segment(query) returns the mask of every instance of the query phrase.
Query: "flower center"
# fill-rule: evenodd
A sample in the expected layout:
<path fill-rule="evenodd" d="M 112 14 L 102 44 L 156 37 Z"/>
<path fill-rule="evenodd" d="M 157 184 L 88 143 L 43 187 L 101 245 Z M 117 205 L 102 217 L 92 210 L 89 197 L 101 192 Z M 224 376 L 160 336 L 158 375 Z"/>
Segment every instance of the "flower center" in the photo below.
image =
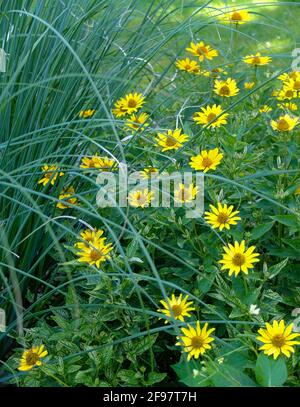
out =
<path fill-rule="evenodd" d="M 285 94 L 287 98 L 288 97 L 293 97 L 293 93 L 294 94 L 293 90 L 287 90 Z"/>
<path fill-rule="evenodd" d="M 207 117 L 207 121 L 209 122 L 213 121 L 216 117 L 216 114 L 212 113 L 210 113 Z"/>
<path fill-rule="evenodd" d="M 228 215 L 226 213 L 222 212 L 221 211 L 218 215 L 217 219 L 220 224 L 225 224 L 228 220 Z"/>
<path fill-rule="evenodd" d="M 278 129 L 281 130 L 287 130 L 289 129 L 289 125 L 287 121 L 284 119 L 280 119 L 277 124 Z"/>
<path fill-rule="evenodd" d="M 300 88 L 300 81 L 295 81 L 293 85 L 294 89 L 299 90 Z"/>
<path fill-rule="evenodd" d="M 284 346 L 285 342 L 285 338 L 281 335 L 279 334 L 275 336 L 272 339 L 272 343 L 275 347 L 279 347 L 279 348 L 283 346 Z"/>
<path fill-rule="evenodd" d="M 192 68 L 190 64 L 186 64 L 185 67 L 186 70 L 190 70 Z"/>
<path fill-rule="evenodd" d="M 197 53 L 200 55 L 207 54 L 208 52 L 207 48 L 204 46 L 199 46 L 197 49 Z"/>
<path fill-rule="evenodd" d="M 204 341 L 202 337 L 198 336 L 194 336 L 191 340 L 191 346 L 194 348 L 199 349 L 203 347 Z"/>
<path fill-rule="evenodd" d="M 230 95 L 230 89 L 227 85 L 223 85 L 220 89 L 220 95 L 224 96 L 229 95 Z"/>
<path fill-rule="evenodd" d="M 39 355 L 31 351 L 27 354 L 26 359 L 27 366 L 28 365 L 35 365 L 36 363 L 39 359 Z"/>
<path fill-rule="evenodd" d="M 177 317 L 181 315 L 182 313 L 182 307 L 179 305 L 174 305 L 173 307 L 172 305 L 172 310 L 175 317 Z"/>
<path fill-rule="evenodd" d="M 239 253 L 235 254 L 232 260 L 232 261 L 235 266 L 242 266 L 245 262 L 245 256 L 243 254 Z"/>
<path fill-rule="evenodd" d="M 137 103 L 136 100 L 132 99 L 129 99 L 128 102 L 128 107 L 132 108 L 136 107 Z"/>
<path fill-rule="evenodd" d="M 232 13 L 231 18 L 231 20 L 236 21 L 240 21 L 242 20 L 242 16 L 237 12 L 233 12 L 235 13 Z"/>
<path fill-rule="evenodd" d="M 168 137 L 167 137 L 165 142 L 166 146 L 174 146 L 176 144 L 176 140 L 172 138 Z"/>
<path fill-rule="evenodd" d="M 212 161 L 209 157 L 205 157 L 204 159 L 203 157 L 202 164 L 204 167 L 209 167 L 211 166 L 213 162 Z"/>
<path fill-rule="evenodd" d="M 257 65 L 261 63 L 261 61 L 260 57 L 256 56 L 254 56 L 252 60 L 252 63 L 255 65 Z"/>
<path fill-rule="evenodd" d="M 92 261 L 96 261 L 100 259 L 102 256 L 102 254 L 98 251 L 100 250 L 92 249 L 90 253 L 90 257 Z"/>

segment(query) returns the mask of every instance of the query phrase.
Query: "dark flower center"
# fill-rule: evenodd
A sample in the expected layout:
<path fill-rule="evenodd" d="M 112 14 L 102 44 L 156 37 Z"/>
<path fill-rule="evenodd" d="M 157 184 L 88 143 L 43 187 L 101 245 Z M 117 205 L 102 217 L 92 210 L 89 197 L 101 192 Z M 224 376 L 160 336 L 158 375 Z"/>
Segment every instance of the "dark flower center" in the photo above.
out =
<path fill-rule="evenodd" d="M 218 214 L 218 218 L 217 219 L 220 224 L 225 224 L 228 220 L 228 215 L 225 213 L 221 212 Z"/>
<path fill-rule="evenodd" d="M 285 338 L 282 335 L 278 334 L 279 335 L 275 335 L 272 339 L 272 344 L 276 347 L 280 347 L 284 346 L 285 342 Z"/>
<path fill-rule="evenodd" d="M 230 89 L 227 85 L 223 85 L 220 89 L 220 95 L 224 96 L 229 95 L 230 95 Z"/>
<path fill-rule="evenodd" d="M 173 307 L 172 305 L 172 310 L 175 317 L 177 317 L 181 315 L 182 313 L 182 307 L 179 305 L 174 305 Z"/>
<path fill-rule="evenodd" d="M 213 162 L 212 161 L 209 157 L 205 157 L 204 159 L 203 157 L 202 165 L 205 167 L 209 167 L 211 166 Z"/>
<path fill-rule="evenodd" d="M 39 362 L 39 355 L 31 351 L 27 354 L 26 359 L 26 361 L 27 365 L 35 365 L 38 360 Z"/>
<path fill-rule="evenodd" d="M 136 107 L 137 103 L 136 100 L 132 99 L 129 99 L 128 102 L 128 107 L 132 108 Z"/>
<path fill-rule="evenodd" d="M 232 261 L 235 266 L 242 266 L 245 262 L 245 256 L 243 254 L 239 253 L 235 254 L 232 260 Z"/>
<path fill-rule="evenodd" d="M 198 336 L 194 336 L 191 340 L 191 346 L 194 348 L 199 349 L 203 347 L 204 343 L 204 339 L 202 337 Z"/>

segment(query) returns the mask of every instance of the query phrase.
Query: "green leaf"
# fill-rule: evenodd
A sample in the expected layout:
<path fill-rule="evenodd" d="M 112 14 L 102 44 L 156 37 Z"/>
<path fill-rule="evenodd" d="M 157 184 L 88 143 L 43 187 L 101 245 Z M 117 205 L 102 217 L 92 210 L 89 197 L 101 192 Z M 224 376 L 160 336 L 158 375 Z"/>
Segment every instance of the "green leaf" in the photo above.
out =
<path fill-rule="evenodd" d="M 288 375 L 287 368 L 284 359 L 280 358 L 276 360 L 261 353 L 257 359 L 255 370 L 255 374 L 257 382 L 262 386 L 267 387 L 277 387 L 283 385 L 287 379 Z"/>
<path fill-rule="evenodd" d="M 267 222 L 269 223 L 265 223 L 258 226 L 252 230 L 251 239 L 249 240 L 255 240 L 261 237 L 267 233 L 272 227 L 274 223 L 275 222 Z"/>
<path fill-rule="evenodd" d="M 230 365 L 221 364 L 218 371 L 213 375 L 212 380 L 213 384 L 218 387 L 255 387 L 256 385 L 254 381 L 247 375 L 241 371 L 241 369 L 234 367 Z"/>
<path fill-rule="evenodd" d="M 289 258 L 286 258 L 286 259 L 279 263 L 270 267 L 268 271 L 270 275 L 270 279 L 274 278 L 287 264 L 289 260 Z"/>
<path fill-rule="evenodd" d="M 294 215 L 275 215 L 277 216 L 272 216 L 272 220 L 273 219 L 282 224 L 289 227 L 294 228 L 298 228 L 299 224 L 299 219 Z"/>

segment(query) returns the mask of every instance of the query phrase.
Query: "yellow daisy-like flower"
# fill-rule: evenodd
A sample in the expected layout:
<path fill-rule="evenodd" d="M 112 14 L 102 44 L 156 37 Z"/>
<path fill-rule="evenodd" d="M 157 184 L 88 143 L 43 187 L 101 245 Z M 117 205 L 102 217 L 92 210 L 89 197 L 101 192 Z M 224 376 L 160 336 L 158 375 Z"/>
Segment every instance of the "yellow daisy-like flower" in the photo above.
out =
<path fill-rule="evenodd" d="M 220 202 L 217 207 L 210 205 L 211 212 L 207 211 L 205 213 L 205 220 L 211 225 L 213 229 L 218 228 L 221 232 L 224 228 L 229 230 L 231 225 L 236 225 L 238 220 L 242 220 L 239 216 L 235 216 L 240 212 L 238 211 L 234 211 L 233 205 L 227 206 L 227 204 L 222 205 Z"/>
<path fill-rule="evenodd" d="M 175 150 L 179 149 L 183 144 L 185 142 L 188 140 L 188 135 L 185 134 L 181 134 L 181 129 L 177 129 L 173 131 L 168 129 L 167 133 L 158 133 L 158 134 L 155 140 L 157 144 L 155 145 L 162 147 L 162 151 Z"/>
<path fill-rule="evenodd" d="M 293 130 L 294 128 L 298 123 L 298 119 L 297 117 L 293 117 L 287 114 L 283 115 L 285 116 L 281 116 L 276 120 L 271 120 L 271 122 L 270 123 L 273 129 L 273 130 L 281 132 L 287 132 Z"/>
<path fill-rule="evenodd" d="M 140 115 L 134 114 L 132 115 L 126 120 L 125 125 L 128 128 L 130 128 L 136 131 L 139 130 L 143 131 L 145 128 L 145 127 L 149 126 L 149 123 L 147 123 L 147 118 L 148 120 L 149 115 L 145 113 L 138 114 Z"/>
<path fill-rule="evenodd" d="M 260 113 L 268 113 L 272 111 L 273 110 L 270 106 L 266 105 L 263 105 L 259 110 Z"/>
<path fill-rule="evenodd" d="M 273 324 L 266 322 L 266 329 L 261 328 L 257 331 L 260 336 L 256 337 L 256 339 L 265 344 L 258 349 L 263 350 L 265 355 L 272 356 L 276 360 L 280 354 L 282 354 L 289 358 L 292 355 L 290 354 L 295 352 L 294 347 L 296 345 L 300 345 L 300 342 L 294 339 L 298 338 L 300 335 L 299 333 L 292 333 L 293 323 L 285 327 L 285 321 L 283 320 L 278 321 L 274 319 Z"/>
<path fill-rule="evenodd" d="M 146 167 L 148 168 L 144 168 L 140 173 L 142 177 L 142 178 L 147 179 L 151 179 L 149 178 L 153 177 L 153 174 L 157 175 L 159 172 L 159 170 L 157 168 L 153 167 Z"/>
<path fill-rule="evenodd" d="M 135 93 L 130 93 L 125 96 L 126 97 L 121 98 L 115 103 L 115 107 L 113 110 L 113 114 L 117 117 L 121 117 L 125 115 L 130 114 L 137 112 L 139 108 L 141 108 L 144 103 L 145 103 L 145 99 L 143 95 L 140 93 Z"/>
<path fill-rule="evenodd" d="M 165 300 L 161 300 L 160 302 L 163 306 L 165 308 L 159 309 L 157 311 L 162 313 L 166 316 L 183 322 L 185 317 L 189 317 L 191 316 L 190 311 L 194 311 L 196 309 L 191 305 L 194 305 L 192 301 L 188 302 L 188 295 L 186 295 L 183 300 L 182 295 L 181 293 L 177 298 L 173 293 L 171 298 L 167 298 L 165 302 Z M 165 323 L 166 324 L 170 321 L 166 319 Z"/>
<path fill-rule="evenodd" d="M 26 371 L 30 370 L 35 366 L 41 366 L 42 364 L 41 359 L 48 355 L 48 353 L 43 344 L 39 346 L 34 346 L 30 349 L 24 351 L 20 360 L 20 364 L 18 368 L 19 371 Z"/>
<path fill-rule="evenodd" d="M 300 76 L 299 78 L 293 79 L 289 79 L 289 80 L 284 82 L 284 88 L 287 89 L 289 89 L 298 92 L 300 91 Z"/>
<path fill-rule="evenodd" d="M 82 231 L 80 235 L 84 241 L 80 241 L 75 243 L 74 247 L 81 249 L 75 254 L 79 257 L 78 260 L 80 262 L 87 263 L 91 265 L 95 265 L 98 269 L 102 265 L 100 264 L 111 258 L 109 254 L 112 249 L 112 243 L 106 244 L 105 242 L 106 238 L 102 236 L 104 231 L 95 229 L 94 232 L 88 229 L 83 232 Z M 82 237 L 86 235 L 86 238 Z"/>
<path fill-rule="evenodd" d="M 65 209 L 70 207 L 70 205 L 75 205 L 77 202 L 77 198 L 74 196 L 75 192 L 74 188 L 71 186 L 63 190 L 59 196 L 59 200 L 63 201 L 62 202 L 58 202 L 56 206 L 56 207 L 61 209 Z"/>
<path fill-rule="evenodd" d="M 199 58 L 200 61 L 203 61 L 204 59 L 211 60 L 215 57 L 218 56 L 218 51 L 212 48 L 208 45 L 205 45 L 203 41 L 196 43 L 192 42 L 190 43 L 190 47 L 185 49 L 193 55 Z"/>
<path fill-rule="evenodd" d="M 277 104 L 277 105 L 280 109 L 285 110 L 294 111 L 298 110 L 298 106 L 295 103 L 291 102 L 285 102 L 287 103 Z"/>
<path fill-rule="evenodd" d="M 281 90 L 277 91 L 274 92 L 274 96 L 280 101 L 287 100 L 287 99 L 290 100 L 297 97 L 297 92 L 291 88 L 283 87 Z"/>
<path fill-rule="evenodd" d="M 93 116 L 95 114 L 96 110 L 94 109 L 90 109 L 86 110 L 81 110 L 79 114 L 79 117 L 84 118 L 89 118 Z"/>
<path fill-rule="evenodd" d="M 289 81 L 287 80 L 291 79 L 296 80 L 300 80 L 300 71 L 293 71 L 289 73 L 283 73 L 277 78 L 283 82 Z"/>
<path fill-rule="evenodd" d="M 190 161 L 189 165 L 196 170 L 200 170 L 204 172 L 205 173 L 210 170 L 215 170 L 216 168 L 220 163 L 223 157 L 223 154 L 219 153 L 219 152 L 218 148 L 216 148 L 212 150 L 205 150 L 201 151 L 199 155 L 191 157 L 191 161 Z"/>
<path fill-rule="evenodd" d="M 239 88 L 238 88 L 235 80 L 230 78 L 229 78 L 225 80 L 215 80 L 214 85 L 214 92 L 219 95 L 223 97 L 231 97 L 236 96 L 239 92 Z"/>
<path fill-rule="evenodd" d="M 248 11 L 246 10 L 233 10 L 229 13 L 226 13 L 225 16 L 225 20 L 230 22 L 236 24 L 236 25 L 243 24 L 250 21 L 251 19 L 251 18 Z M 223 19 L 223 17 L 220 18 Z"/>
<path fill-rule="evenodd" d="M 38 184 L 43 184 L 43 186 L 45 186 L 50 182 L 51 185 L 55 185 L 54 184 L 58 177 L 60 177 L 64 175 L 64 173 L 60 171 L 59 172 L 59 167 L 56 165 L 44 165 L 41 169 L 43 173 L 43 177 L 38 181 Z"/>
<path fill-rule="evenodd" d="M 250 90 L 254 87 L 255 83 L 256 82 L 246 82 L 244 83 L 244 87 L 246 90 Z"/>
<path fill-rule="evenodd" d="M 223 259 L 218 262 L 223 265 L 220 270 L 229 269 L 229 277 L 234 273 L 236 277 L 241 271 L 246 274 L 248 274 L 248 270 L 254 267 L 253 263 L 259 262 L 258 257 L 261 255 L 258 253 L 254 253 L 255 246 L 251 246 L 249 249 L 245 250 L 245 243 L 244 239 L 240 244 L 235 240 L 234 247 L 231 243 L 223 247 L 225 253 L 223 253 Z"/>
<path fill-rule="evenodd" d="M 207 350 L 211 349 L 210 343 L 214 341 L 214 338 L 210 336 L 215 329 L 216 328 L 207 329 L 208 325 L 206 322 L 202 329 L 198 320 L 195 328 L 188 324 L 186 328 L 181 328 L 182 335 L 178 336 L 178 342 L 175 344 L 178 346 L 183 346 L 184 352 L 189 353 L 187 357 L 188 361 L 193 357 L 197 360 L 201 354 L 202 356 Z"/>
<path fill-rule="evenodd" d="M 116 162 L 108 157 L 104 157 L 102 158 L 97 155 L 95 155 L 91 157 L 84 157 L 82 158 L 82 162 L 79 168 L 90 169 L 96 168 L 102 171 L 111 171 L 116 169 Z"/>
<path fill-rule="evenodd" d="M 255 54 L 257 55 L 249 55 L 243 58 L 243 62 L 249 65 L 256 66 L 261 66 L 269 64 L 272 60 L 272 58 L 267 56 L 263 56 L 259 53 Z"/>
<path fill-rule="evenodd" d="M 130 192 L 128 196 L 128 201 L 131 206 L 135 207 L 139 207 L 143 208 L 148 207 L 154 197 L 154 192 L 149 192 L 147 188 L 143 190 L 138 190 Z"/>
<path fill-rule="evenodd" d="M 197 124 L 208 125 L 209 129 L 211 126 L 212 128 L 219 127 L 227 123 L 226 119 L 228 115 L 228 113 L 223 113 L 223 110 L 220 105 L 215 104 L 211 106 L 202 107 L 200 112 L 195 112 L 193 119 Z"/>
<path fill-rule="evenodd" d="M 195 74 L 199 74 L 200 72 L 200 67 L 197 61 L 192 60 L 188 58 L 184 59 L 176 61 L 176 65 L 180 70 Z"/>
<path fill-rule="evenodd" d="M 184 184 L 180 183 L 177 189 L 174 190 L 174 200 L 178 202 L 185 203 L 192 202 L 195 198 L 198 192 L 198 187 L 193 184 L 193 183 L 188 186 L 188 188 L 186 188 Z"/>
<path fill-rule="evenodd" d="M 221 75 L 219 74 L 227 75 L 227 71 L 226 71 L 222 68 L 217 68 L 219 67 L 208 70 L 204 70 L 200 72 L 201 74 L 202 75 L 206 77 L 219 78 L 220 78 Z"/>

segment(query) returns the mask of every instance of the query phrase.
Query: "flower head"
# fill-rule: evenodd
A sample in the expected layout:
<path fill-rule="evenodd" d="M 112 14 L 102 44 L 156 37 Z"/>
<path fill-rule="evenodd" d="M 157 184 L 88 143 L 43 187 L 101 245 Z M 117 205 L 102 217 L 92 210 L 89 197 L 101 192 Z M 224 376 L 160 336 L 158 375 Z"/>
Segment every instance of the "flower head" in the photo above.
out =
<path fill-rule="evenodd" d="M 219 153 L 219 152 L 218 148 L 216 148 L 212 150 L 205 150 L 201 151 L 199 155 L 191 157 L 191 161 L 190 161 L 189 165 L 196 170 L 200 170 L 204 172 L 204 173 L 210 170 L 215 170 L 216 168 L 220 163 L 223 157 L 223 154 Z"/>
<path fill-rule="evenodd" d="M 94 109 L 90 109 L 86 110 L 81 110 L 79 114 L 79 117 L 84 118 L 89 118 L 93 116 L 95 114 L 96 110 Z"/>
<path fill-rule="evenodd" d="M 140 173 L 143 179 L 149 179 L 154 176 L 158 175 L 159 171 L 156 167 L 145 167 Z"/>
<path fill-rule="evenodd" d="M 43 173 L 43 174 L 42 178 L 38 181 L 38 184 L 42 183 L 44 185 L 42 186 L 46 186 L 50 181 L 51 186 L 52 184 L 53 186 L 58 177 L 60 177 L 64 175 L 64 173 L 60 171 L 59 172 L 59 167 L 56 165 L 44 165 L 41 169 Z"/>
<path fill-rule="evenodd" d="M 249 249 L 245 250 L 245 241 L 244 240 L 239 244 L 236 240 L 234 244 L 235 245 L 229 244 L 223 247 L 225 253 L 223 253 L 223 259 L 218 262 L 223 265 L 220 270 L 229 269 L 229 277 L 234 273 L 236 277 L 241 271 L 246 274 L 248 274 L 248 270 L 254 267 L 253 263 L 258 262 L 259 253 L 254 253 L 255 246 L 251 246 Z"/>
<path fill-rule="evenodd" d="M 277 100 L 281 101 L 286 100 L 290 100 L 297 97 L 297 92 L 294 90 L 285 86 L 280 90 L 279 91 L 275 91 L 274 96 L 276 96 Z"/>
<path fill-rule="evenodd" d="M 236 24 L 236 25 L 243 24 L 250 21 L 251 19 L 251 18 L 248 11 L 246 10 L 233 10 L 230 12 L 225 14 L 225 19 L 224 17 L 221 17 L 222 20 L 224 18 L 226 22 L 227 21 Z"/>
<path fill-rule="evenodd" d="M 200 67 L 197 61 L 192 60 L 188 58 L 180 60 L 178 60 L 176 61 L 176 65 L 180 70 L 195 74 L 199 74 L 200 72 Z"/>
<path fill-rule="evenodd" d="M 256 82 L 246 82 L 244 83 L 244 87 L 246 90 L 250 90 L 254 87 L 255 83 Z"/>
<path fill-rule="evenodd" d="M 162 151 L 175 150 L 179 149 L 183 144 L 185 142 L 188 140 L 188 135 L 184 134 L 181 134 L 181 129 L 175 129 L 174 131 L 170 130 L 167 131 L 167 133 L 158 133 L 158 134 L 155 140 L 157 144 L 155 145 L 162 147 Z"/>
<path fill-rule="evenodd" d="M 274 359 L 277 359 L 280 354 L 282 354 L 289 358 L 294 351 L 294 345 L 300 345 L 300 341 L 293 340 L 300 336 L 300 334 L 296 333 L 292 333 L 293 323 L 292 323 L 286 327 L 284 319 L 279 321 L 275 320 L 274 319 L 273 324 L 266 322 L 266 329 L 261 328 L 258 331 L 259 336 L 256 339 L 265 344 L 258 349 L 265 351 L 263 353 L 269 356 L 272 355 Z"/>
<path fill-rule="evenodd" d="M 231 97 L 236 96 L 239 92 L 239 88 L 238 88 L 235 80 L 230 78 L 229 78 L 225 80 L 215 80 L 214 87 L 214 92 L 220 96 L 225 97 Z"/>
<path fill-rule="evenodd" d="M 135 92 L 136 93 L 130 93 L 128 94 L 124 97 L 119 99 L 115 104 L 115 108 L 113 109 L 113 113 L 116 117 L 120 117 L 137 112 L 139 108 L 141 108 L 144 103 L 145 103 L 144 99 L 145 99 L 143 95 Z"/>
<path fill-rule="evenodd" d="M 208 125 L 209 129 L 211 126 L 212 128 L 219 127 L 227 123 L 226 119 L 228 115 L 228 113 L 223 113 L 223 111 L 220 105 L 215 104 L 211 106 L 202 107 L 200 111 L 195 113 L 193 119 L 197 124 Z"/>
<path fill-rule="evenodd" d="M 77 202 L 77 198 L 74 196 L 75 192 L 74 188 L 71 185 L 70 187 L 63 189 L 59 196 L 59 200 L 62 201 L 57 203 L 56 207 L 61 209 L 65 209 L 70 207 L 70 205 L 75 205 Z"/>
<path fill-rule="evenodd" d="M 189 47 L 185 49 L 193 55 L 199 58 L 200 61 L 203 61 L 204 59 L 211 60 L 215 57 L 218 56 L 218 51 L 212 48 L 208 45 L 205 45 L 203 41 L 197 43 L 191 42 Z"/>
<path fill-rule="evenodd" d="M 294 128 L 298 123 L 298 119 L 297 117 L 293 117 L 287 114 L 283 115 L 285 116 L 281 116 L 276 120 L 271 120 L 271 122 L 270 123 L 273 129 L 273 130 L 281 132 L 287 132 L 293 130 Z"/>
<path fill-rule="evenodd" d="M 259 110 L 260 113 L 268 113 L 272 111 L 273 110 L 272 107 L 271 107 L 267 105 L 263 105 Z"/>
<path fill-rule="evenodd" d="M 145 113 L 138 114 L 140 115 L 134 114 L 132 115 L 126 120 L 125 125 L 128 128 L 130 128 L 136 131 L 138 130 L 142 131 L 149 125 L 147 122 L 149 115 Z"/>
<path fill-rule="evenodd" d="M 111 171 L 115 169 L 116 169 L 116 162 L 108 157 L 102 157 L 104 158 L 99 157 L 97 154 L 91 157 L 83 157 L 81 163 L 80 168 L 89 169 L 98 169 L 102 171 Z"/>
<path fill-rule="evenodd" d="M 98 268 L 102 265 L 100 264 L 111 258 L 109 254 L 112 249 L 112 243 L 106 244 L 105 242 L 106 238 L 102 236 L 104 231 L 95 229 L 92 231 L 88 229 L 80 234 L 82 241 L 76 242 L 74 247 L 80 250 L 75 254 L 79 257 L 78 260 L 80 262 L 87 263 L 91 265 L 94 265 Z"/>
<path fill-rule="evenodd" d="M 255 54 L 257 55 L 249 55 L 243 58 L 243 62 L 249 65 L 256 66 L 261 66 L 269 64 L 272 60 L 271 57 L 265 56 L 263 56 L 259 53 Z"/>
<path fill-rule="evenodd" d="M 281 109 L 284 110 L 294 111 L 298 110 L 298 106 L 295 103 L 291 102 L 287 102 L 285 103 L 281 103 L 276 105 Z"/>
<path fill-rule="evenodd" d="M 175 320 L 184 321 L 184 317 L 189 317 L 191 316 L 190 311 L 194 311 L 196 309 L 192 306 L 194 302 L 188 302 L 188 295 L 187 295 L 183 298 L 182 294 L 180 294 L 178 298 L 173 294 L 172 293 L 172 297 L 165 300 L 161 300 L 160 302 L 163 306 L 165 308 L 159 309 L 157 311 L 162 313 L 166 316 L 170 318 L 174 318 Z M 169 322 L 168 318 L 167 320 L 166 318 L 165 323 L 165 324 Z"/>
<path fill-rule="evenodd" d="M 41 359 L 48 355 L 48 353 L 43 344 L 39 346 L 34 346 L 30 349 L 24 351 L 20 360 L 20 364 L 18 368 L 18 370 L 22 371 L 26 371 L 30 370 L 35 366 L 41 366 L 42 364 Z"/>
<path fill-rule="evenodd" d="M 300 91 L 300 74 L 299 77 L 298 77 L 294 79 L 290 79 L 284 82 L 284 88 L 289 89 L 295 91 Z"/>
<path fill-rule="evenodd" d="M 181 334 L 178 338 L 177 346 L 183 346 L 184 352 L 189 353 L 187 357 L 188 361 L 193 357 L 197 360 L 201 354 L 202 356 L 207 350 L 211 349 L 210 343 L 214 341 L 214 338 L 209 335 L 215 330 L 215 328 L 207 329 L 208 325 L 206 322 L 202 329 L 198 320 L 195 328 L 188 324 L 186 328 L 181 328 Z"/>
<path fill-rule="evenodd" d="M 154 192 L 149 192 L 147 188 L 143 190 L 137 190 L 133 191 L 128 194 L 128 200 L 130 205 L 134 207 L 139 207 L 143 208 L 148 207 L 154 197 Z"/>
<path fill-rule="evenodd" d="M 210 205 L 211 212 L 207 211 L 205 213 L 205 220 L 211 225 L 213 229 L 218 228 L 221 232 L 224 228 L 229 230 L 231 225 L 236 225 L 237 221 L 241 219 L 238 215 L 239 211 L 234 211 L 233 205 L 227 206 L 227 204 L 222 205 L 220 202 L 217 207 Z"/>
<path fill-rule="evenodd" d="M 227 73 L 223 68 L 217 67 L 215 68 L 210 69 L 212 70 L 204 70 L 200 72 L 200 74 L 206 77 L 216 78 L 220 78 L 221 74 L 226 75 L 227 75 Z"/>
<path fill-rule="evenodd" d="M 187 187 L 186 188 L 184 184 L 180 183 L 177 189 L 174 190 L 174 199 L 176 202 L 185 203 L 192 202 L 195 198 L 198 192 L 198 187 L 193 184 L 193 183 Z"/>

